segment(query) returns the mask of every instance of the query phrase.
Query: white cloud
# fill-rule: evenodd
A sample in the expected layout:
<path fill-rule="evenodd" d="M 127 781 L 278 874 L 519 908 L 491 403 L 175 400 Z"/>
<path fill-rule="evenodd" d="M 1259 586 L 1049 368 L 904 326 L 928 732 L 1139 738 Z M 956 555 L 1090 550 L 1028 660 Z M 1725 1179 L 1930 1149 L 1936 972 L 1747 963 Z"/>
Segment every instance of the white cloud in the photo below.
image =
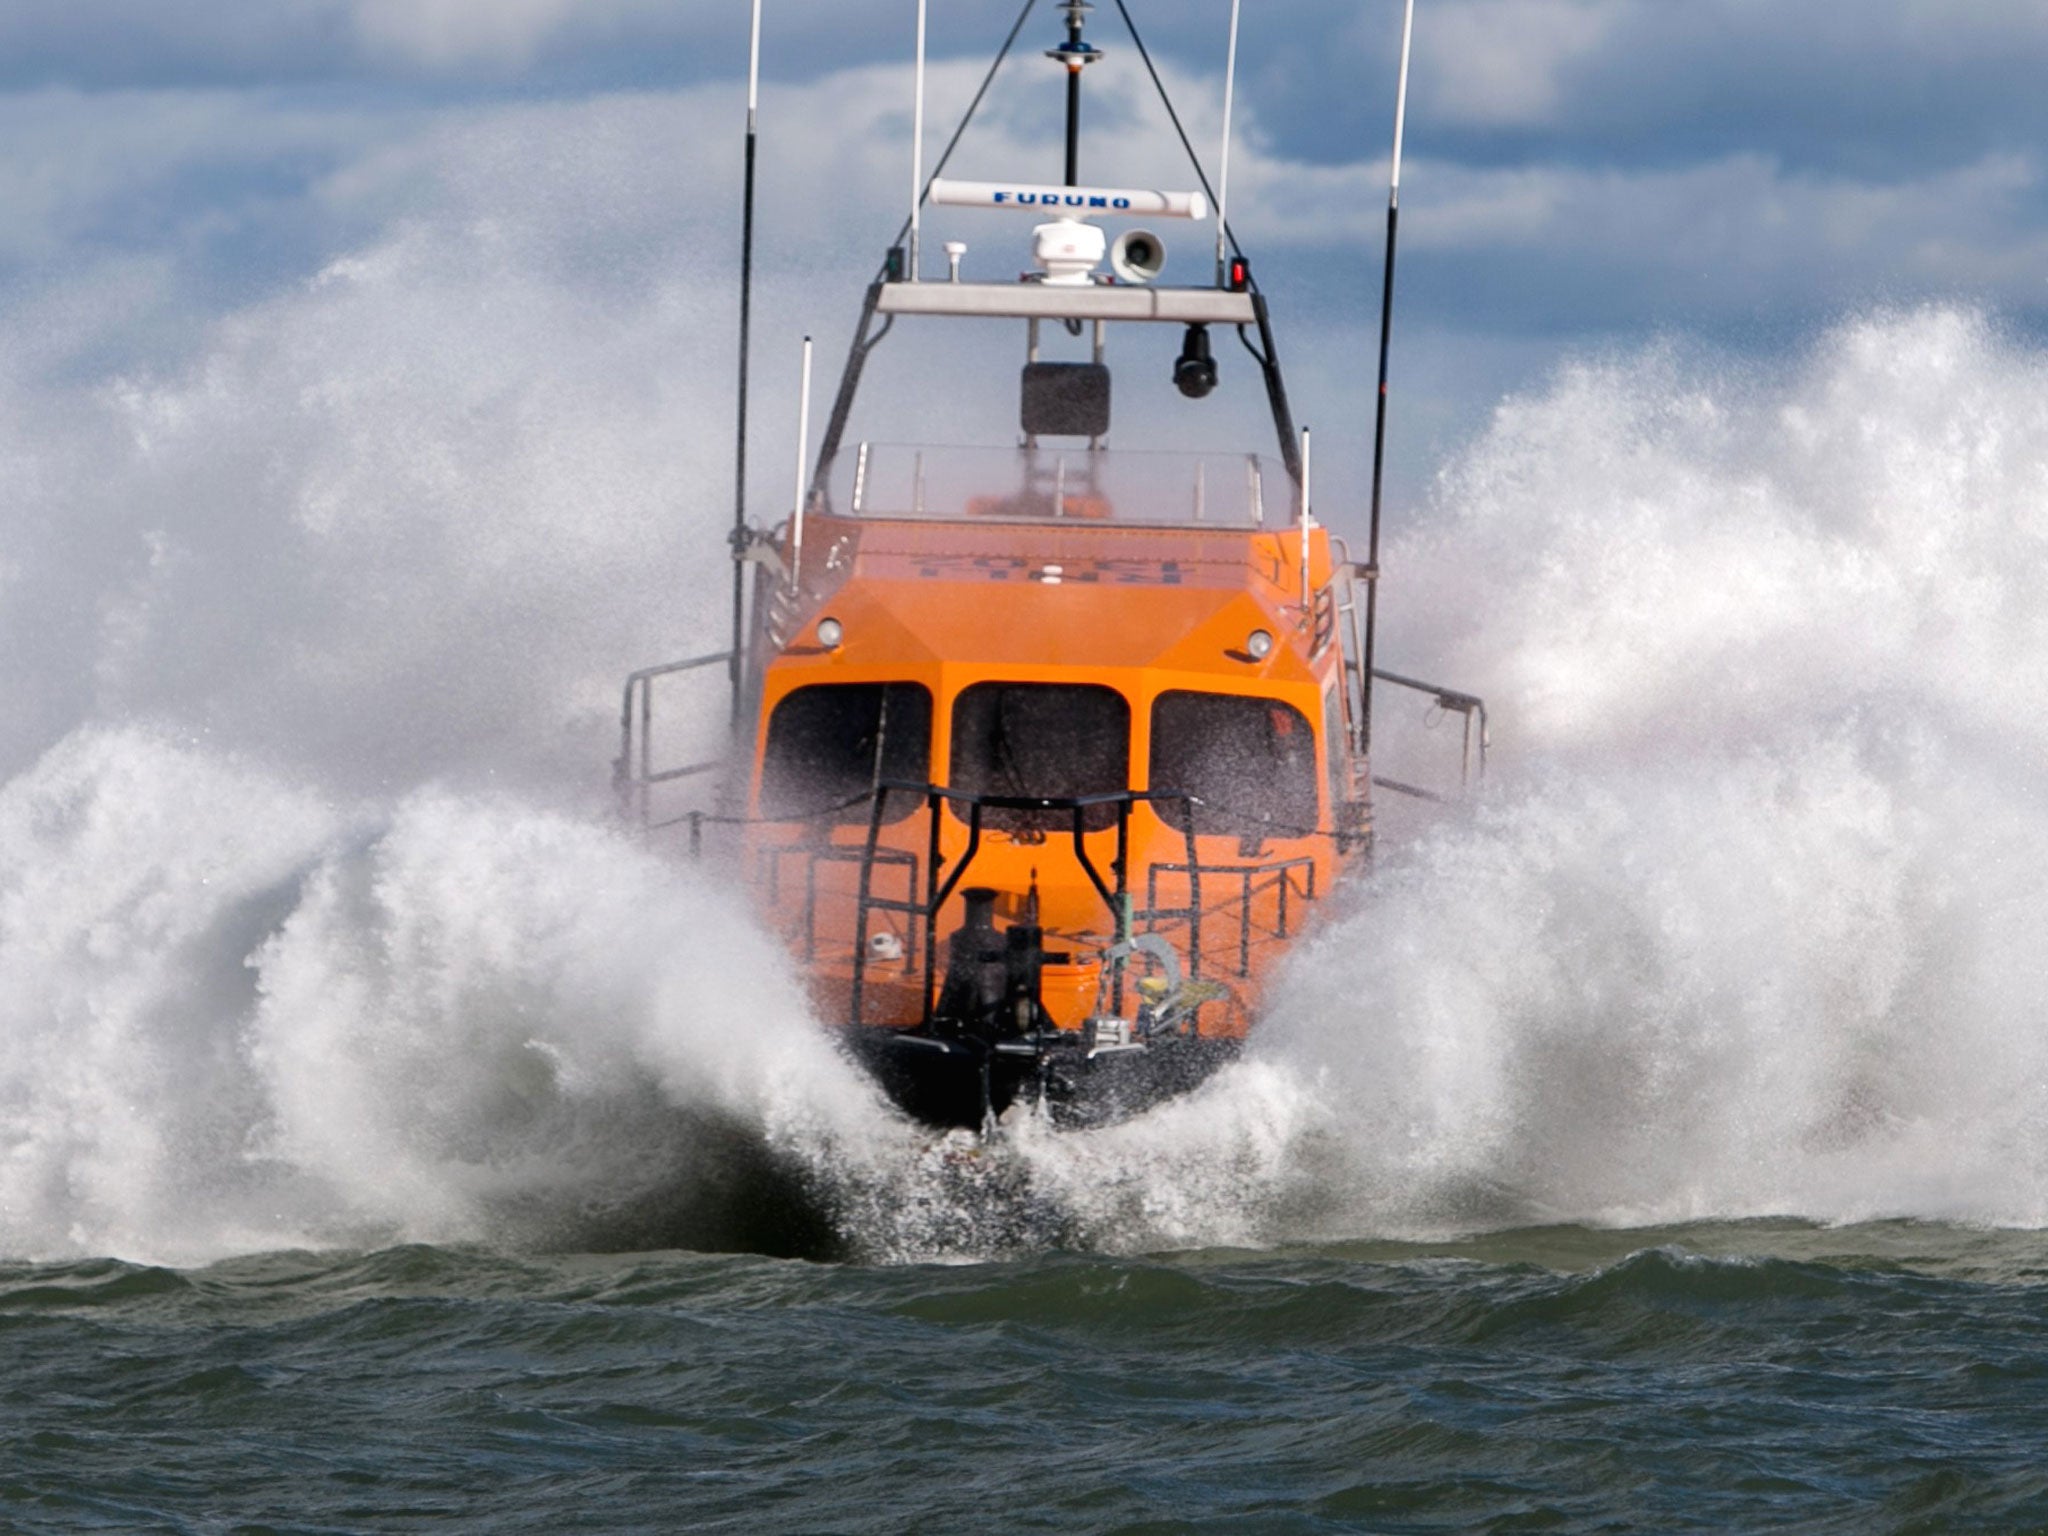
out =
<path fill-rule="evenodd" d="M 1419 16 L 1415 68 L 1418 100 L 1436 119 L 1462 125 L 1528 127 L 1551 120 L 1564 98 L 1569 71 L 1597 56 L 1620 25 L 1641 8 L 1637 0 L 1445 0 Z"/>
<path fill-rule="evenodd" d="M 372 54 L 431 69 L 463 68 L 474 64 L 511 70 L 529 65 L 549 46 L 567 38 L 605 37 L 640 29 L 661 31 L 664 17 L 672 28 L 677 8 L 643 0 L 353 0 L 349 17 L 357 35 Z"/>
<path fill-rule="evenodd" d="M 1647 302 L 1698 313 L 1789 303 L 1827 312 L 1877 296 L 1966 293 L 2022 308 L 2038 304 L 2044 242 L 2034 207 L 2042 181 L 2041 165 L 2029 155 L 1999 153 L 1914 176 L 1880 180 L 1793 170 L 1768 155 L 1744 154 L 1651 167 L 1596 166 L 1556 161 L 1481 167 L 1427 156 L 1410 158 L 1403 177 L 1403 250 L 1457 256 L 1498 267 L 1508 279 L 1533 257 L 1603 280 L 1617 324 L 1639 323 Z M 1255 153 L 1246 156 L 1245 190 L 1236 221 L 1266 249 L 1282 246 L 1370 249 L 1382 227 L 1386 164 L 1302 165 Z"/>

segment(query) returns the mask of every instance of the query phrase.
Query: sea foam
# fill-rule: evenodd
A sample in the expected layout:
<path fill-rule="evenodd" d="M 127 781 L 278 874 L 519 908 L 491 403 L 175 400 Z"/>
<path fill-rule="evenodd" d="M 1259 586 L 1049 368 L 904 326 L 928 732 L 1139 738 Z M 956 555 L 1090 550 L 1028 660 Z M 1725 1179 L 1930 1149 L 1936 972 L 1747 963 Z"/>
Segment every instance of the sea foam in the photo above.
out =
<path fill-rule="evenodd" d="M 1135 1210 L 1201 1211 L 1157 1227 L 1160 1236 L 1292 1238 L 1539 1222 L 1637 1223 L 1786 1213 L 1832 1221 L 1900 1215 L 2037 1226 L 2048 1213 L 2048 952 L 2037 938 L 2048 883 L 2048 627 L 2033 591 L 2048 556 L 2048 358 L 1971 312 L 1935 308 L 1845 321 L 1778 369 L 1698 357 L 1670 345 L 1567 365 L 1540 391 L 1504 402 L 1388 557 L 1389 654 L 1489 695 L 1501 744 L 1485 794 L 1382 854 L 1288 971 L 1245 1074 L 1215 1087 L 1206 1112 L 1132 1129 L 1128 1153 L 1147 1169 L 1144 1200 L 1101 1205 L 1109 1233 Z M 1208 1199 L 1160 1197 L 1188 1168 Z"/>

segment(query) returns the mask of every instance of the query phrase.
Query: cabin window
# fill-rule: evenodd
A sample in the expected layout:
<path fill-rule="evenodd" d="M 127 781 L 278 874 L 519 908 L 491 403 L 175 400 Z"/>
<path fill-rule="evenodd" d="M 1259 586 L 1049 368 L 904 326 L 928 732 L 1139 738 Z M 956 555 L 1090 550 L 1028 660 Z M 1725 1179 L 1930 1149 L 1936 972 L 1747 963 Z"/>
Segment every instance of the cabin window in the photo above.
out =
<path fill-rule="evenodd" d="M 760 815 L 777 820 L 865 821 L 872 812 L 866 796 L 880 778 L 924 783 L 929 773 L 932 696 L 921 684 L 896 682 L 810 685 L 793 690 L 776 706 L 770 719 L 761 777 Z M 889 820 L 901 820 L 921 807 L 919 797 L 900 793 L 889 796 Z"/>
<path fill-rule="evenodd" d="M 971 685 L 960 693 L 954 705 L 950 784 L 958 791 L 996 796 L 1069 798 L 1129 789 L 1130 706 L 1119 692 L 1103 686 L 996 682 Z M 987 810 L 983 825 L 1008 830 L 1071 831 L 1071 811 Z M 1088 808 L 1083 823 L 1091 831 L 1115 825 L 1117 808 L 1112 804 Z"/>
<path fill-rule="evenodd" d="M 1318 825 L 1316 738 L 1308 720 L 1292 707 L 1276 699 L 1171 690 L 1158 696 L 1152 712 L 1150 787 L 1155 791 L 1176 791 L 1196 797 L 1196 831 L 1247 837 L 1304 835 Z M 1177 819 L 1175 807 L 1164 805 L 1159 810 L 1170 822 Z"/>

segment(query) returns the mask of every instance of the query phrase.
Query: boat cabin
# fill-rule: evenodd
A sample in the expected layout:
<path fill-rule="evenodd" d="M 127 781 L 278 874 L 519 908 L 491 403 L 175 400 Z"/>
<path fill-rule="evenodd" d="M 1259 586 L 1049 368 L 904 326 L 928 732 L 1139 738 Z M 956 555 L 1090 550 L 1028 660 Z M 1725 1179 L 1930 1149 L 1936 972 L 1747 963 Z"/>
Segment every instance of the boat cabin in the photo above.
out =
<path fill-rule="evenodd" d="M 753 880 L 809 968 L 822 1012 L 850 1023 L 908 1028 L 929 1024 L 945 982 L 944 955 L 978 891 L 996 923 L 1043 929 L 1042 1004 L 1050 1027 L 1073 1032 L 1117 1011 L 1116 989 L 1164 970 L 1157 945 L 1132 951 L 1133 939 L 1153 935 L 1179 960 L 1189 1028 L 1223 1038 L 1244 1033 L 1260 975 L 1369 832 L 1364 759 L 1358 749 L 1353 568 L 1340 540 L 1298 516 L 1272 518 L 1265 487 L 1286 477 L 1255 456 L 1150 454 L 1049 447 L 1043 440 L 1012 451 L 858 447 L 842 513 L 823 489 L 802 532 L 801 563 L 767 611 L 745 835 Z M 1120 945 L 1136 969 L 1105 964 Z"/>

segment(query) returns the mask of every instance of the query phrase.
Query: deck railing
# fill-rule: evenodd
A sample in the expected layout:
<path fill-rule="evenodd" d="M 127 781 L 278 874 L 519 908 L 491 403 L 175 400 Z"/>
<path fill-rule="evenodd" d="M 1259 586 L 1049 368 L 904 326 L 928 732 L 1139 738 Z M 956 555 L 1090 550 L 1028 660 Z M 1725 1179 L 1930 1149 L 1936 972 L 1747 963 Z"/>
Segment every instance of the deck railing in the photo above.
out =
<path fill-rule="evenodd" d="M 723 756 L 692 761 L 676 767 L 657 770 L 653 765 L 653 685 L 658 678 L 691 672 L 713 665 L 731 666 L 733 654 L 730 650 L 644 668 L 629 674 L 622 690 L 620 751 L 613 764 L 613 786 L 622 817 L 645 830 L 686 821 L 694 814 L 693 841 L 701 840 L 701 812 L 658 821 L 654 816 L 652 798 L 656 786 L 712 772 L 726 765 Z"/>
<path fill-rule="evenodd" d="M 923 1023 L 930 1024 L 936 996 L 932 981 L 938 974 L 937 917 L 981 852 L 985 815 L 990 811 L 1025 811 L 1068 816 L 1075 860 L 1108 909 L 1117 943 L 1128 943 L 1136 923 L 1150 919 L 1150 912 L 1133 911 L 1129 893 L 1130 814 L 1137 804 L 1178 805 L 1189 867 L 1195 870 L 1190 902 L 1191 954 L 1199 955 L 1201 910 L 1193 797 L 1173 791 L 1118 791 L 1074 797 L 1003 796 L 960 791 L 929 783 L 885 780 L 875 785 L 861 864 L 856 911 L 850 1015 L 853 1022 L 862 1022 L 871 913 L 892 910 L 912 918 L 914 936 L 921 927 L 923 958 Z M 928 846 L 922 899 L 897 902 L 872 895 L 872 882 L 889 795 L 920 795 L 925 801 Z M 1116 849 L 1106 878 L 1087 849 L 1089 812 L 1101 807 L 1115 808 Z M 968 826 L 968 844 L 948 866 L 941 847 L 942 810 L 950 805 Z M 1120 966 L 1110 978 L 1113 1009 L 1121 1011 L 1123 979 Z"/>

